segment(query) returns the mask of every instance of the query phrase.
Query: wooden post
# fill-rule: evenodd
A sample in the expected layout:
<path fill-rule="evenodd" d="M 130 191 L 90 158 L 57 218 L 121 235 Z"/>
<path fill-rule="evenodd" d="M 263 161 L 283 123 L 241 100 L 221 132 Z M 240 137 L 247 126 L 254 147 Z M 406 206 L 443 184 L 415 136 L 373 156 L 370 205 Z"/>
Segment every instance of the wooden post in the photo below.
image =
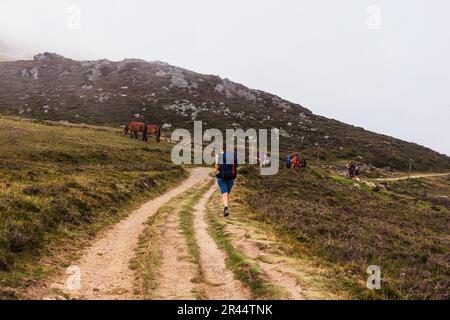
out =
<path fill-rule="evenodd" d="M 410 179 L 412 167 L 412 159 L 409 159 L 409 166 L 408 175 L 408 179 Z"/>
<path fill-rule="evenodd" d="M 321 150 L 319 145 L 317 143 L 317 161 L 319 164 L 320 160 L 320 154 Z"/>

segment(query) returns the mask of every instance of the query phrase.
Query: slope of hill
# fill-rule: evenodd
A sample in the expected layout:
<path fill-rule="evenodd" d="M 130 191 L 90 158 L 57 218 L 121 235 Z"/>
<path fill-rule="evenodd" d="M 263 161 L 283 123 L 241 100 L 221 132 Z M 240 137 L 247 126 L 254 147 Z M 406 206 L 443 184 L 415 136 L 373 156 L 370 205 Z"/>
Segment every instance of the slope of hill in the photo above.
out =
<path fill-rule="evenodd" d="M 43 123 L 15 118 L 0 117 L 0 196 L 0 299 L 9 288 L 24 285 L 24 281 L 29 284 L 46 273 L 51 266 L 36 263 L 36 259 L 58 244 L 63 243 L 73 249 L 79 245 L 79 236 L 92 235 L 102 226 L 112 223 L 123 217 L 124 213 L 139 203 L 158 195 L 188 175 L 181 167 L 172 164 L 170 160 L 170 145 L 165 143 L 154 145 L 124 138 L 118 130 L 104 127 L 85 127 L 78 125 L 69 126 L 52 123 Z"/>
<path fill-rule="evenodd" d="M 46 53 L 38 55 L 31 61 L 0 62 L 0 110 L 2 114 L 41 119 L 91 124 L 105 124 L 118 126 L 134 119 L 186 128 L 192 128 L 192 120 L 203 120 L 206 126 L 221 129 L 237 127 L 248 128 L 281 128 L 282 137 L 281 146 L 283 151 L 302 151 L 307 157 L 313 157 L 317 143 L 322 147 L 322 157 L 328 161 L 352 159 L 382 167 L 404 170 L 409 167 L 409 159 L 413 159 L 413 168 L 424 172 L 450 169 L 450 158 L 421 146 L 371 132 L 314 114 L 308 109 L 265 92 L 254 90 L 217 76 L 200 74 L 164 63 L 129 59 L 117 62 L 105 60 L 93 61 L 74 61 L 55 54 Z"/>
<path fill-rule="evenodd" d="M 450 237 L 449 223 L 450 211 L 450 175 L 407 180 L 390 181 L 387 190 L 373 187 L 312 166 L 308 170 L 282 169 L 277 176 L 261 177 L 254 168 L 248 167 L 241 170 L 242 176 L 234 197 L 236 202 L 243 204 L 246 209 L 236 212 L 232 205 L 232 214 L 245 219 L 258 221 L 275 231 L 286 240 L 287 255 L 307 257 L 318 264 L 318 269 L 323 267 L 335 269 L 329 282 L 337 281 L 344 291 L 352 291 L 358 298 L 419 299 L 449 299 L 450 277 L 448 265 Z M 367 275 L 366 270 L 370 265 L 380 266 L 382 275 L 382 290 L 368 290 L 366 286 Z"/>

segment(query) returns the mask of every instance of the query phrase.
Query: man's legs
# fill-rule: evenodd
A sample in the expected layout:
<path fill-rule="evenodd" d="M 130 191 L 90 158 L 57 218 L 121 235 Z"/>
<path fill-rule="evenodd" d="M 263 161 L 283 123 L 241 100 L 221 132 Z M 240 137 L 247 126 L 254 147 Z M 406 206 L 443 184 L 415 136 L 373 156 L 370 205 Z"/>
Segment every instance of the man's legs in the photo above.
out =
<path fill-rule="evenodd" d="M 228 207 L 229 203 L 229 192 L 227 192 L 222 194 L 222 198 L 224 206 L 223 214 L 225 218 L 229 216 L 229 211 Z"/>
<path fill-rule="evenodd" d="M 233 180 L 223 180 L 219 178 L 218 181 L 219 186 L 222 196 L 223 203 L 224 205 L 224 209 L 223 213 L 226 218 L 229 214 L 228 206 L 229 206 L 230 193 L 233 186 L 234 182 Z"/>
<path fill-rule="evenodd" d="M 229 204 L 229 193 L 223 193 L 222 196 L 223 203 L 225 208 L 227 208 Z"/>

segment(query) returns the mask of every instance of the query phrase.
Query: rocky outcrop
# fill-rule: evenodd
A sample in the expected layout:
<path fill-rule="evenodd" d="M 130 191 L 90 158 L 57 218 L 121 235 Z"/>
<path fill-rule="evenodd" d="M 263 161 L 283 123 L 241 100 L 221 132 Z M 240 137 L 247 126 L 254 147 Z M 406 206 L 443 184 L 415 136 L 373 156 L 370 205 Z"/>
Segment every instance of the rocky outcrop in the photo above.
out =
<path fill-rule="evenodd" d="M 238 85 L 232 82 L 228 79 L 225 79 L 221 81 L 223 82 L 217 84 L 215 88 L 215 91 L 225 94 L 227 98 L 240 97 L 245 99 L 248 101 L 252 101 L 256 100 L 256 95 L 250 89 L 246 89 L 244 86 Z"/>
<path fill-rule="evenodd" d="M 118 62 L 116 66 L 116 70 L 119 72 L 126 70 L 130 67 L 135 67 L 139 64 L 142 63 L 146 63 L 146 61 L 138 59 L 125 59 L 123 60 Z"/>
<path fill-rule="evenodd" d="M 102 78 L 103 75 L 102 68 L 111 64 L 112 63 L 108 60 L 100 60 L 91 63 L 91 67 L 88 70 L 87 76 L 89 81 L 96 81 Z"/>
<path fill-rule="evenodd" d="M 172 68 L 171 76 L 172 74 L 171 83 L 172 85 L 181 88 L 188 88 L 189 86 L 189 84 L 187 80 L 186 80 L 183 72 L 182 69 L 178 68 Z"/>
<path fill-rule="evenodd" d="M 43 61 L 58 60 L 62 60 L 66 59 L 62 56 L 55 53 L 54 53 L 44 52 L 46 53 L 42 53 L 35 55 L 33 59 L 36 61 Z"/>
<path fill-rule="evenodd" d="M 22 72 L 22 77 L 29 78 L 29 79 L 38 80 L 39 78 L 39 72 L 38 68 L 34 67 L 35 68 L 27 69 L 23 69 Z"/>

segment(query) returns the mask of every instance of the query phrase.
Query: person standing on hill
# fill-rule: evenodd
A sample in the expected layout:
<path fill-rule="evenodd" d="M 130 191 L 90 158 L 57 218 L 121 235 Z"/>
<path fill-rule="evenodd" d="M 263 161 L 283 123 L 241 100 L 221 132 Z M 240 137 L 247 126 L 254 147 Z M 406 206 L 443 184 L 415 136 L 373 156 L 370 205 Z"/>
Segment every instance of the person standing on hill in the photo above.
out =
<path fill-rule="evenodd" d="M 355 172 L 356 166 L 354 162 L 351 162 L 349 166 L 349 175 L 350 179 L 353 179 L 355 176 Z"/>
<path fill-rule="evenodd" d="M 230 194 L 237 176 L 237 157 L 236 152 L 227 150 L 225 143 L 222 150 L 220 154 L 216 155 L 215 166 L 217 182 L 221 193 L 224 206 L 223 214 L 225 218 L 229 216 L 229 206 Z"/>
<path fill-rule="evenodd" d="M 355 165 L 354 176 L 357 177 L 360 175 L 360 170 L 361 172 L 360 166 L 357 164 Z"/>
<path fill-rule="evenodd" d="M 285 162 L 286 168 L 291 169 L 292 165 L 292 155 L 290 154 L 288 154 L 285 160 Z"/>
<path fill-rule="evenodd" d="M 293 168 L 298 168 L 302 167 L 300 165 L 300 158 L 298 154 L 294 154 L 292 157 L 292 161 L 291 166 Z"/>

